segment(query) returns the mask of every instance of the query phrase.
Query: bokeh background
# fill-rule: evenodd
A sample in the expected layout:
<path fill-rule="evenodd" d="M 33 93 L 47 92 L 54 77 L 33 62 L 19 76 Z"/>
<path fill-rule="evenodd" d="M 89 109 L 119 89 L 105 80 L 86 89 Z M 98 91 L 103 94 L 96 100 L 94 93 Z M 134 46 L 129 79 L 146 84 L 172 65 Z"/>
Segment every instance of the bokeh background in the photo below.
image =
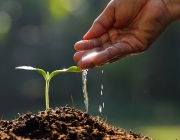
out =
<path fill-rule="evenodd" d="M 0 3 L 0 119 L 14 119 L 18 117 L 18 113 L 25 113 L 29 111 L 36 113 L 40 110 L 45 110 L 44 92 L 45 84 L 43 77 L 34 71 L 15 70 L 15 67 L 25 65 L 41 68 L 50 72 L 54 70 L 66 68 L 76 64 L 73 60 L 73 56 L 75 52 L 73 47 L 75 42 L 79 41 L 90 27 L 94 19 L 103 11 L 109 0 L 49 0 L 1 0 Z M 98 116 L 109 124 L 129 131 L 130 129 L 138 133 L 149 136 L 155 139 L 180 139 L 180 42 L 180 23 L 177 22 L 170 25 L 156 41 L 147 52 L 139 55 L 128 57 L 116 63 L 108 65 L 88 71 L 87 81 L 87 85 L 89 96 L 89 113 L 94 116 Z M 85 111 L 82 89 L 82 84 L 81 73 L 64 73 L 53 78 L 50 84 L 50 107 L 65 106 L 65 105 L 72 106 L 71 96 L 72 96 L 75 107 Z M 105 105 L 100 114 L 99 108 L 103 103 Z M 101 96 L 101 85 L 103 85 L 103 93 Z"/>

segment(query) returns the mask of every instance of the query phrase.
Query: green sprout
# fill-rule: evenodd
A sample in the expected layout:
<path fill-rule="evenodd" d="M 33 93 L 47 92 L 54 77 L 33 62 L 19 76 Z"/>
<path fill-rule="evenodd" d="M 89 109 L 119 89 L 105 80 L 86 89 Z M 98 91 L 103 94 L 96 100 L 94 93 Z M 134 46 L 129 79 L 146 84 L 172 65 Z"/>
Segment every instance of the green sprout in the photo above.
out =
<path fill-rule="evenodd" d="M 32 70 L 39 72 L 44 78 L 46 82 L 45 89 L 45 94 L 46 110 L 50 109 L 49 108 L 49 85 L 50 81 L 52 78 L 53 77 L 58 74 L 65 72 L 79 72 L 83 71 L 78 67 L 76 66 L 72 66 L 67 69 L 57 70 L 56 70 L 49 74 L 48 70 L 47 73 L 43 70 L 38 68 L 36 68 L 29 66 L 18 66 L 20 67 L 16 67 L 15 69 L 19 69 Z"/>

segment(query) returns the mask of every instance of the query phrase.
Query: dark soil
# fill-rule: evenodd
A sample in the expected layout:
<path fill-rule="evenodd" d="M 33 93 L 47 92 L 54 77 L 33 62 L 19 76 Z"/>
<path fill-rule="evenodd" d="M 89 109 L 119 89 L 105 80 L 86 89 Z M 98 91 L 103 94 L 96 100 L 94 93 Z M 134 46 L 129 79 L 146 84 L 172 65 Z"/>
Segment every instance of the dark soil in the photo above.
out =
<path fill-rule="evenodd" d="M 100 121 L 97 117 L 94 117 L 86 113 L 74 108 L 66 107 L 61 107 L 59 108 L 51 109 L 47 111 L 41 111 L 37 114 L 33 114 L 29 112 L 23 115 L 19 115 L 18 119 L 10 121 L 6 120 L 0 120 L 0 140 L 26 140 L 30 139 L 57 140 L 113 140 L 151 140 L 151 139 L 140 134 L 136 134 L 131 131 L 128 133 L 121 129 L 110 126 L 104 122 Z"/>

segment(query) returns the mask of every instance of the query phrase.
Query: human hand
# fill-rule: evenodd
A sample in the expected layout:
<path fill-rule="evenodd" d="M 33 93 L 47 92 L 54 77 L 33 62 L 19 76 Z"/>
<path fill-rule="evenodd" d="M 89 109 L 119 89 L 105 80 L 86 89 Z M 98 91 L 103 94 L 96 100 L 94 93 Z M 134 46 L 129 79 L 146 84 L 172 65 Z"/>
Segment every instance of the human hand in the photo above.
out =
<path fill-rule="evenodd" d="M 138 1 L 130 0 L 111 0 L 105 9 L 101 14 L 94 22 L 92 26 L 89 30 L 84 36 L 82 41 L 77 42 L 74 47 L 77 52 L 76 52 L 74 56 L 74 60 L 78 63 L 78 66 L 82 69 L 91 69 L 96 66 L 100 66 L 105 64 L 114 62 L 120 59 L 129 55 L 141 53 L 148 49 L 149 47 L 158 37 L 164 30 L 173 20 L 167 9 L 167 8 L 162 0 L 136 0 Z"/>

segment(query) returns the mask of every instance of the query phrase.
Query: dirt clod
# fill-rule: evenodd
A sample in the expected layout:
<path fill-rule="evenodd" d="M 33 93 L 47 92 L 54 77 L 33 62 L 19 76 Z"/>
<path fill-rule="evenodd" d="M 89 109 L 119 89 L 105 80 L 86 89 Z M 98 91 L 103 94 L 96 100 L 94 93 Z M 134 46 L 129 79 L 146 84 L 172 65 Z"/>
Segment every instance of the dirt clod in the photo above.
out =
<path fill-rule="evenodd" d="M 39 111 L 38 114 L 33 114 L 29 112 L 25 114 L 19 116 L 18 119 L 12 121 L 4 120 L 0 120 L 0 140 L 22 140 L 37 139 L 64 140 L 151 140 L 150 138 L 140 135 L 142 134 L 137 134 L 131 131 L 128 133 L 121 129 L 110 126 L 104 122 L 101 121 L 97 118 L 90 115 L 77 109 L 68 107 L 58 107 L 54 109 L 50 109 L 47 111 Z"/>

